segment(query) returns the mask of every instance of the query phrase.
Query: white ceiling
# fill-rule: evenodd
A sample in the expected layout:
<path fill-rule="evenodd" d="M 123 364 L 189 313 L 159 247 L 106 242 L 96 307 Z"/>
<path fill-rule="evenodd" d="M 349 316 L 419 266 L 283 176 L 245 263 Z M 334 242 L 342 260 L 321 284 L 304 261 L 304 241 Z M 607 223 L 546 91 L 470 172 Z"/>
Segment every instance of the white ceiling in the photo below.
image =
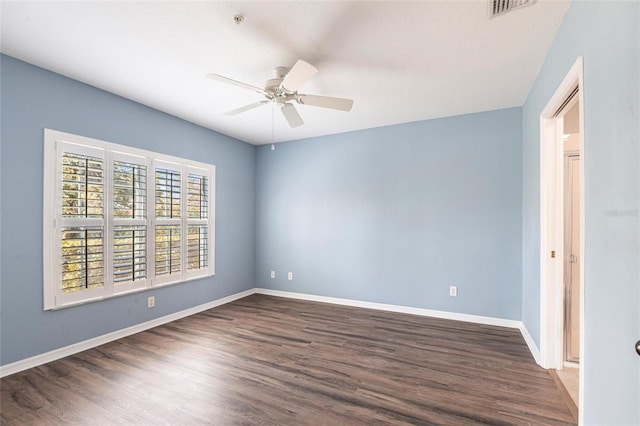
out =
<path fill-rule="evenodd" d="M 272 142 L 272 112 L 270 104 L 230 118 L 223 112 L 263 99 L 259 94 L 204 77 L 208 73 L 218 73 L 262 88 L 276 66 L 292 66 L 297 59 L 303 59 L 320 69 L 317 75 L 302 87 L 299 92 L 355 99 L 351 113 L 308 106 L 295 105 L 306 124 L 291 130 L 278 110 L 275 114 L 274 142 L 291 140 L 407 122 L 523 105 L 570 2 L 538 0 L 534 5 L 488 20 L 488 1 L 472 1 L 161 1 L 133 1 L 17 2 L 1 1 L 1 52 L 256 145 Z M 243 24 L 237 26 L 232 17 L 237 13 L 246 16 Z"/>

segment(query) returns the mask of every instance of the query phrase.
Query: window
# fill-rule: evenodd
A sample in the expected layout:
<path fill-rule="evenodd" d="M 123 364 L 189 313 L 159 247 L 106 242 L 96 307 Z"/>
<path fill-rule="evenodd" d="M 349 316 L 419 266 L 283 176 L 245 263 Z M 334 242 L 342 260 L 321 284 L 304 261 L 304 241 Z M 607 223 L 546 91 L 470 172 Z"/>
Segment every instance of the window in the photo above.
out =
<path fill-rule="evenodd" d="M 187 273 L 190 274 L 203 268 L 208 268 L 208 237 L 209 233 L 208 216 L 208 176 L 194 169 L 188 169 L 187 184 Z"/>
<path fill-rule="evenodd" d="M 213 189 L 215 184 L 215 166 L 55 131 L 45 128 L 44 213 L 44 309 L 53 309 L 213 275 L 214 251 Z"/>

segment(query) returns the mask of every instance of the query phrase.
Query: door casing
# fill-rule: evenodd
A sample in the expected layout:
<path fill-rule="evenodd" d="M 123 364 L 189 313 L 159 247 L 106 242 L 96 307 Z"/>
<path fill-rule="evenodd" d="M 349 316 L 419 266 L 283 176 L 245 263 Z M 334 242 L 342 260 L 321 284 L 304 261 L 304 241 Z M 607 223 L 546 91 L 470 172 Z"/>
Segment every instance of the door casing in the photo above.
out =
<path fill-rule="evenodd" d="M 585 153 L 584 148 L 584 107 L 583 57 L 578 57 L 540 115 L 540 361 L 540 365 L 547 369 L 558 369 L 563 368 L 564 328 L 564 184 L 563 120 L 562 116 L 554 117 L 555 114 L 574 89 L 578 86 L 580 149 L 581 156 L 580 177 L 580 299 L 580 350 L 582 367 L 590 361 L 584 351 L 584 259 L 585 255 L 584 242 L 585 181 L 584 176 Z M 584 389 L 584 368 L 580 368 L 579 383 L 579 417 L 582 418 Z"/>

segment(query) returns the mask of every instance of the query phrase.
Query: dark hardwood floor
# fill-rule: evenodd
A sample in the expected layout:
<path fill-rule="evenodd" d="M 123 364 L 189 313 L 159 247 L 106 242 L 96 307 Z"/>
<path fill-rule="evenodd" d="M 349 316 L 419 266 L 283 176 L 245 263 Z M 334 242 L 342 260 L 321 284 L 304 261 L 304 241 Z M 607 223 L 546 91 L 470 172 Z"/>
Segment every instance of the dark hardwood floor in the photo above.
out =
<path fill-rule="evenodd" d="M 1 379 L 1 425 L 48 425 L 67 424 L 98 425 L 215 424 L 277 425 L 468 424 L 574 424 L 574 419 L 550 374 L 536 365 L 519 332 L 513 329 L 258 295 L 253 296 Z"/>

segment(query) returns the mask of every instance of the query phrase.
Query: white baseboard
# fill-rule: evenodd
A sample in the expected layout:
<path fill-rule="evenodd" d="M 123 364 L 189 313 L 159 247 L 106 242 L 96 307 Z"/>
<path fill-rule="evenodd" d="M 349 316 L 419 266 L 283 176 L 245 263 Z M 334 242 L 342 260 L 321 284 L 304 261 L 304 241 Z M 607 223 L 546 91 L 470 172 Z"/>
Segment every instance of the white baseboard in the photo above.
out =
<path fill-rule="evenodd" d="M 520 321 L 458 313 L 394 305 L 330 297 L 305 294 L 260 288 L 256 288 L 255 293 L 282 297 L 313 301 L 379 310 L 439 318 L 469 322 L 474 323 L 520 329 L 522 325 Z"/>
<path fill-rule="evenodd" d="M 519 328 L 522 335 L 531 353 L 535 360 L 538 365 L 542 366 L 540 358 L 540 351 L 535 342 L 533 338 L 530 334 L 524 323 L 520 323 L 520 327 Z"/>
<path fill-rule="evenodd" d="M 525 325 L 520 321 L 473 315 L 434 310 L 370 302 L 313 295 L 260 288 L 256 288 L 254 293 L 290 298 L 328 303 L 387 311 L 462 321 L 473 323 L 506 327 L 519 329 L 536 363 L 540 366 L 540 352 L 534 340 L 528 331 Z"/>
<path fill-rule="evenodd" d="M 119 330 L 100 336 L 5 365 L 0 367 L 0 378 L 99 346 L 106 343 L 180 319 L 233 301 L 256 293 L 281 297 L 313 301 L 393 312 L 403 313 L 424 316 L 519 329 L 533 356 L 539 365 L 540 353 L 533 339 L 524 325 L 521 321 L 434 310 L 419 308 L 322 296 L 260 288 L 254 288 L 162 317 Z"/>
<path fill-rule="evenodd" d="M 130 335 L 134 334 L 204 311 L 233 301 L 250 295 L 255 293 L 255 289 L 251 289 L 246 291 L 241 292 L 178 312 L 103 335 L 54 350 L 28 358 L 8 364 L 0 366 L 0 377 L 3 377 L 75 354 Z"/>

